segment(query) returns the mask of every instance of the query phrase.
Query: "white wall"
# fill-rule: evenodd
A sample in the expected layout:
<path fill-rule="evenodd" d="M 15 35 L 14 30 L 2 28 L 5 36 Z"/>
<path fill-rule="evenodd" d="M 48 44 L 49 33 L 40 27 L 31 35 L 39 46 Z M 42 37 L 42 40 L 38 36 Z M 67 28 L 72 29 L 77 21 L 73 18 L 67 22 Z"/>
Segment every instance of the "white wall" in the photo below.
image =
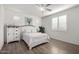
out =
<path fill-rule="evenodd" d="M 36 16 L 31 15 L 23 13 L 22 11 L 19 11 L 19 9 L 14 10 L 16 9 L 10 9 L 10 7 L 6 8 L 5 6 L 6 11 L 5 14 L 5 24 L 10 24 L 21 25 L 25 25 L 25 17 L 32 17 L 33 22 L 31 23 L 36 26 L 40 26 L 41 24 L 41 18 Z M 16 20 L 18 21 L 14 20 L 13 21 L 13 17 L 16 16 L 20 17 L 20 20 Z"/>
<path fill-rule="evenodd" d="M 41 23 L 41 19 L 42 18 L 38 17 L 33 16 L 33 18 L 32 16 L 33 20 L 32 24 L 37 27 L 43 25 Z"/>
<path fill-rule="evenodd" d="M 49 16 L 43 18 L 42 23 L 42 25 L 46 28 L 46 32 L 50 35 L 50 37 L 60 40 L 71 43 L 76 44 L 78 44 L 79 46 L 79 6 L 75 7 L 74 8 L 63 11 Z M 51 20 L 52 18 L 58 16 L 63 15 L 66 14 L 67 14 L 67 31 L 66 32 L 54 31 L 53 32 L 52 27 L 51 22 L 52 24 Z"/>
<path fill-rule="evenodd" d="M 0 5 L 0 51 L 3 46 L 4 42 L 4 18 L 3 20 L 4 16 L 4 12 L 3 5 Z"/>
<path fill-rule="evenodd" d="M 18 25 L 24 25 L 24 14 L 21 13 L 17 11 L 11 10 L 7 8 L 5 8 L 5 12 L 6 10 L 5 15 L 5 24 L 10 24 L 13 25 L 11 24 L 15 25 L 13 24 Z M 13 18 L 14 16 L 17 16 L 21 19 L 19 20 L 14 20 Z"/>

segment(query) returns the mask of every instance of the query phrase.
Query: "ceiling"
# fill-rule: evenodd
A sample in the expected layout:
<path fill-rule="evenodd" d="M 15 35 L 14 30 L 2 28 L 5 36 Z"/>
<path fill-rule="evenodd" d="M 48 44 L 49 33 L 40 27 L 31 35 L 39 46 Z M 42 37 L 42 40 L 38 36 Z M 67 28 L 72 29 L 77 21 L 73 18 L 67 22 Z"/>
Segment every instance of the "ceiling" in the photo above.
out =
<path fill-rule="evenodd" d="M 5 4 L 4 6 L 7 8 L 16 10 L 20 12 L 24 12 L 23 13 L 31 15 L 40 17 L 47 16 L 51 14 L 52 14 L 65 10 L 75 6 L 76 6 L 78 5 L 72 4 L 51 4 L 45 8 L 51 9 L 53 11 L 46 11 L 48 10 L 43 11 L 39 8 L 41 7 L 39 7 L 35 4 Z"/>

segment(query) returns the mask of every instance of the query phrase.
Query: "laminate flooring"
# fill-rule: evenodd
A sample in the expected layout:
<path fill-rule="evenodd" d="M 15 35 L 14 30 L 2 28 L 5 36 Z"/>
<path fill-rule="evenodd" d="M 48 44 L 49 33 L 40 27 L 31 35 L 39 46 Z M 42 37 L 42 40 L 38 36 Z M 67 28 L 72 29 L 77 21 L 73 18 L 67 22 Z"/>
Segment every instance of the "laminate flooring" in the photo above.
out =
<path fill-rule="evenodd" d="M 23 41 L 21 39 L 20 43 L 19 41 L 15 42 L 12 42 L 8 44 L 4 44 L 4 46 L 0 52 L 0 54 L 78 54 L 79 52 L 79 45 L 76 45 L 65 42 L 59 40 L 53 39 L 51 39 L 49 43 L 44 43 L 37 46 L 33 48 L 31 49 L 33 50 L 29 50 L 28 47 L 28 45 Z"/>

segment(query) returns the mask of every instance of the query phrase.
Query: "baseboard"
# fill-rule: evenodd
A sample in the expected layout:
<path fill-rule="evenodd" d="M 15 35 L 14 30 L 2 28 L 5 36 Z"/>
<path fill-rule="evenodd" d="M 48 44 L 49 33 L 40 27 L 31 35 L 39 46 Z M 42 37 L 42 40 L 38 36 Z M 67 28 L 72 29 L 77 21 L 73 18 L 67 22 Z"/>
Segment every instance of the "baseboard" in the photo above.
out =
<path fill-rule="evenodd" d="M 53 39 L 58 40 L 66 43 L 75 45 L 79 45 L 79 43 L 70 42 L 62 39 L 50 38 Z"/>
<path fill-rule="evenodd" d="M 1 51 L 4 45 L 3 43 L 0 48 L 0 52 Z"/>

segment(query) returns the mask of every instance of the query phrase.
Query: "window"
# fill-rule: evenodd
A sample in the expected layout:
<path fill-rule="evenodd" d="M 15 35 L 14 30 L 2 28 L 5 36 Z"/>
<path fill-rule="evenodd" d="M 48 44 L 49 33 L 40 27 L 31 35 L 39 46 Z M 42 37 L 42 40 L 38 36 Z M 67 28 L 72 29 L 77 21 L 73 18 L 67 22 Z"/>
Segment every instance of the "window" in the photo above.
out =
<path fill-rule="evenodd" d="M 52 19 L 52 29 L 55 30 L 62 31 L 66 31 L 67 29 L 67 16 L 65 15 L 61 15 L 63 16 L 56 17 Z"/>
<path fill-rule="evenodd" d="M 66 31 L 67 29 L 67 23 L 66 25 L 67 21 L 67 18 L 66 20 L 67 16 L 65 15 L 61 16 L 59 16 L 59 30 L 62 31 Z"/>
<path fill-rule="evenodd" d="M 56 17 L 52 19 L 52 26 L 53 30 L 57 30 L 57 29 L 58 25 L 57 27 L 58 23 L 58 18 Z"/>

